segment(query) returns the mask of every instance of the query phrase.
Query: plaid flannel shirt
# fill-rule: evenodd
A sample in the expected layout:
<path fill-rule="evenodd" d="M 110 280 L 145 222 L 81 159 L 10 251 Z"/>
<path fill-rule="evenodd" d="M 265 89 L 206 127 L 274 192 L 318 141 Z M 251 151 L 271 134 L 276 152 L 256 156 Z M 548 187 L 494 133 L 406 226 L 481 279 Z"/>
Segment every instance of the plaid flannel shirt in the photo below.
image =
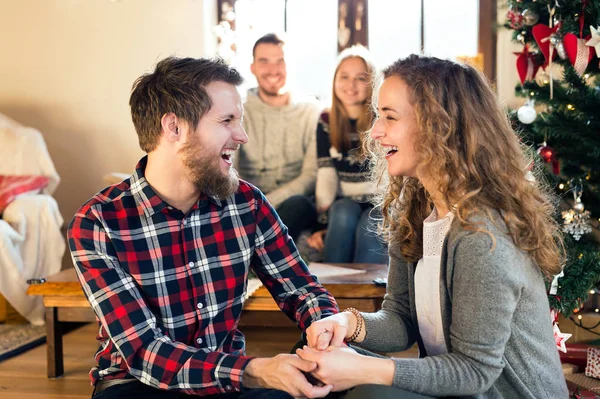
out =
<path fill-rule="evenodd" d="M 91 199 L 76 213 L 68 231 L 68 241 L 79 280 L 100 324 L 98 340 L 101 344 L 96 356 L 99 365 L 90 371 L 93 385 L 100 379 L 135 378 L 158 389 L 176 389 L 189 394 L 210 395 L 240 390 L 244 369 L 251 358 L 245 356 L 245 340 L 238 328 L 249 269 L 253 270 L 270 292 L 280 308 L 304 330 L 313 321 L 338 312 L 335 300 L 308 271 L 285 227 L 260 191 L 242 180 L 238 192 L 223 201 L 203 195 L 187 214 L 171 207 L 155 193 L 144 177 L 146 157 L 139 162 L 134 174 L 122 183 L 106 188 Z"/>

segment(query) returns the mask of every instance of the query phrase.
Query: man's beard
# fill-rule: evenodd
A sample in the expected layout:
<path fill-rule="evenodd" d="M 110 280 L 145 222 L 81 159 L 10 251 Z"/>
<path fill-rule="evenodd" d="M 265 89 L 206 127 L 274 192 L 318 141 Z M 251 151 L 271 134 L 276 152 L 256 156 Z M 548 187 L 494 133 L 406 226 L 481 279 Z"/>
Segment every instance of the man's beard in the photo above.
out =
<path fill-rule="evenodd" d="M 239 186 L 239 176 L 236 170 L 232 167 L 229 168 L 229 173 L 226 177 L 221 171 L 219 165 L 219 160 L 215 159 L 214 155 L 203 153 L 202 146 L 198 137 L 193 132 L 191 138 L 184 144 L 180 150 L 184 166 L 187 170 L 188 176 L 192 182 L 201 192 L 219 199 L 224 199 L 230 196 L 236 192 Z"/>

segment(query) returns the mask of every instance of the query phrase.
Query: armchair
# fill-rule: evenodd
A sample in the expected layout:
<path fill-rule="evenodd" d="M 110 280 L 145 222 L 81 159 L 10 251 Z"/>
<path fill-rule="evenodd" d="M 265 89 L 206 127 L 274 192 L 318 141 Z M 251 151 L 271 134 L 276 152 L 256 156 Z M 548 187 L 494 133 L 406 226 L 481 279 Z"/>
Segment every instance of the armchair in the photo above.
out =
<path fill-rule="evenodd" d="M 30 297 L 26 295 L 27 285 L 26 281 L 31 278 L 42 277 L 57 273 L 61 268 L 62 259 L 65 249 L 65 242 L 61 230 L 63 220 L 55 200 L 52 196 L 60 180 L 47 150 L 43 137 L 39 131 L 21 125 L 4 115 L 0 114 L 0 167 L 0 176 L 46 176 L 45 187 L 27 191 L 16 196 L 0 213 L 0 296 L 4 297 L 19 313 L 33 324 L 40 325 L 44 324 L 44 308 L 40 297 Z"/>

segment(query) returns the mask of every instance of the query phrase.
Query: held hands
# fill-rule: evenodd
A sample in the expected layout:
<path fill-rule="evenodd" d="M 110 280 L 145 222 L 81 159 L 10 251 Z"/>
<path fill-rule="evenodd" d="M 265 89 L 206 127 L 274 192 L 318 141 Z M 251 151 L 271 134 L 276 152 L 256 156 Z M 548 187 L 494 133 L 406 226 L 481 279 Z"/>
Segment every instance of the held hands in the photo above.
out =
<path fill-rule="evenodd" d="M 321 230 L 314 233 L 309 237 L 307 239 L 307 244 L 314 249 L 320 252 L 324 251 L 324 237 L 327 231 L 328 230 Z"/>
<path fill-rule="evenodd" d="M 332 391 L 340 391 L 348 389 L 365 382 L 361 380 L 362 369 L 357 365 L 363 360 L 359 359 L 364 356 L 358 354 L 349 347 L 338 347 L 330 346 L 324 351 L 315 350 L 305 345 L 302 349 L 298 348 L 296 352 L 301 359 L 317 363 L 318 367 L 310 374 L 327 386 L 333 386 Z"/>
<path fill-rule="evenodd" d="M 310 384 L 303 373 L 313 372 L 317 366 L 315 362 L 302 359 L 296 355 L 286 354 L 280 354 L 271 358 L 256 358 L 250 361 L 245 370 L 243 380 L 243 385 L 248 388 L 270 388 L 284 391 L 295 397 L 318 398 L 325 397 L 332 390 L 332 385 L 318 386 Z"/>
<path fill-rule="evenodd" d="M 357 319 L 351 312 L 343 312 L 312 323 L 306 331 L 307 342 L 309 347 L 320 351 L 325 350 L 330 346 L 341 347 L 344 343 L 344 339 L 348 337 L 355 330 Z"/>

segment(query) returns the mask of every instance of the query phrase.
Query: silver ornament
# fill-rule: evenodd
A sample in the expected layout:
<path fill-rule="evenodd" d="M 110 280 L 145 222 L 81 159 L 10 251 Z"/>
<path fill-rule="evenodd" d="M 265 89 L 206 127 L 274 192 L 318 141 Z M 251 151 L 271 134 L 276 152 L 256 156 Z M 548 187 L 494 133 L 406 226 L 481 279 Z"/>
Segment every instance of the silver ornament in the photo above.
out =
<path fill-rule="evenodd" d="M 579 213 L 573 209 L 562 212 L 563 224 L 562 231 L 568 234 L 571 234 L 577 242 L 583 235 L 591 232 L 592 230 L 590 223 L 590 212 L 586 211 Z"/>
<path fill-rule="evenodd" d="M 524 25 L 528 26 L 532 26 L 536 24 L 539 20 L 539 16 L 537 12 L 533 10 L 529 9 L 525 9 L 522 11 L 523 21 Z"/>
<path fill-rule="evenodd" d="M 584 204 L 579 200 L 574 204 L 573 209 L 577 212 L 581 214 L 583 211 L 584 213 L 585 208 Z"/>
<path fill-rule="evenodd" d="M 560 35 L 556 33 L 554 33 L 550 35 L 550 42 L 557 52 L 558 56 L 563 60 L 567 58 L 566 50 L 565 50 L 563 41 Z"/>

